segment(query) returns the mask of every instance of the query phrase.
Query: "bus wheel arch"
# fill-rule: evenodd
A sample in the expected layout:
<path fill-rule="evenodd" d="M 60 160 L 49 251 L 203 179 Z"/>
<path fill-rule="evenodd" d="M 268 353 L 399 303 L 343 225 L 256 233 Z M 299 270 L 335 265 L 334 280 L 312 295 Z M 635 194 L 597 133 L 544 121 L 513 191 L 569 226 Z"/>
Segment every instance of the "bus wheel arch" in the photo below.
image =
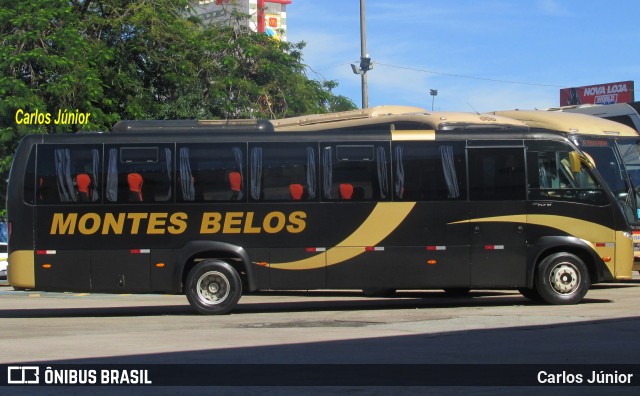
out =
<path fill-rule="evenodd" d="M 544 301 L 550 304 L 559 305 L 575 304 L 580 302 L 586 294 L 591 284 L 591 271 L 588 265 L 580 256 L 568 251 L 559 251 L 544 256 L 538 263 L 535 270 L 534 287 L 537 295 Z"/>
<path fill-rule="evenodd" d="M 200 262 L 212 259 L 223 261 L 235 269 L 241 278 L 243 290 L 250 291 L 256 290 L 257 282 L 246 251 L 240 247 L 221 242 L 201 241 L 194 241 L 189 243 L 181 249 L 177 257 L 177 269 L 181 275 L 181 284 L 177 285 L 178 289 L 182 292 L 186 292 L 186 284 L 187 278 L 192 269 L 197 266 Z"/>
<path fill-rule="evenodd" d="M 192 307 L 200 313 L 214 315 L 225 314 L 234 308 L 242 294 L 242 282 L 240 276 L 234 267 L 225 261 L 214 259 L 197 262 L 188 272 L 184 288 L 188 300 Z"/>

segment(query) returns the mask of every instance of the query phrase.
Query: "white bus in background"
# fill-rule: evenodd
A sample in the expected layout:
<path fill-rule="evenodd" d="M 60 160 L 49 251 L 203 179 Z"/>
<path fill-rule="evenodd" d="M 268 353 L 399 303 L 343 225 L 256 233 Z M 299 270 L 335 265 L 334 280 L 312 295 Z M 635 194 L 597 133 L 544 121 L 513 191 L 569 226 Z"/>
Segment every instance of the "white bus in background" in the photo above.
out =
<path fill-rule="evenodd" d="M 607 119 L 621 123 L 635 129 L 636 131 L 640 131 L 640 102 L 634 102 L 630 103 L 623 103 L 607 105 L 597 105 L 587 104 L 547 109 L 550 111 L 560 111 L 585 114 Z"/>

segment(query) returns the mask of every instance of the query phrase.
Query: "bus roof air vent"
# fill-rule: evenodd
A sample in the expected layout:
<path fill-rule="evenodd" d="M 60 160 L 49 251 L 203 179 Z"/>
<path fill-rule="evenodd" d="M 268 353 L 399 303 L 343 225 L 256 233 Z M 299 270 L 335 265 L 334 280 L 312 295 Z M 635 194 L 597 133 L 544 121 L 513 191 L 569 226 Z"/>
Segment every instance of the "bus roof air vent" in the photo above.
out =
<path fill-rule="evenodd" d="M 217 132 L 227 132 L 237 130 L 264 132 L 274 132 L 273 124 L 269 120 L 261 119 L 239 119 L 237 120 L 123 120 L 115 124 L 112 130 L 113 133 L 143 132 L 164 133 L 197 132 L 206 132 L 210 133 Z"/>

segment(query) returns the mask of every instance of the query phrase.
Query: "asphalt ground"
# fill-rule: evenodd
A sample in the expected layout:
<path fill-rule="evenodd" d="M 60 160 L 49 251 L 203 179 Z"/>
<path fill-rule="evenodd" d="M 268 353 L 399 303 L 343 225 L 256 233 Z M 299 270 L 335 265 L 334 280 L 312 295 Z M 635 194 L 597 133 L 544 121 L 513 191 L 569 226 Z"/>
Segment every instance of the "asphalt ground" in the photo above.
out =
<path fill-rule="evenodd" d="M 250 368 L 257 364 L 269 370 L 292 368 L 285 365 L 326 365 L 331 373 L 340 365 L 381 365 L 393 371 L 399 367 L 419 369 L 443 365 L 471 365 L 460 368 L 475 368 L 535 365 L 541 369 L 587 365 L 606 370 L 611 365 L 640 365 L 639 331 L 640 278 L 624 283 L 594 285 L 581 304 L 570 306 L 550 306 L 530 302 L 513 290 L 473 291 L 466 297 L 451 297 L 440 291 L 400 291 L 395 298 L 367 298 L 357 291 L 300 291 L 264 293 L 243 296 L 237 307 L 229 316 L 201 316 L 191 309 L 184 296 L 156 295 L 120 295 L 15 291 L 9 286 L 0 286 L 0 364 L 43 365 L 90 365 L 94 367 L 117 365 L 202 365 L 226 372 L 227 366 Z M 92 395 L 147 394 L 159 395 L 188 394 L 354 394 L 541 394 L 560 391 L 565 394 L 637 394 L 637 386 L 568 386 L 558 387 L 547 384 L 533 387 L 485 386 L 389 386 L 345 385 L 337 378 L 326 378 L 327 386 L 292 386 L 283 373 L 283 386 L 147 387 L 108 387 L 24 386 L 0 387 L 0 394 Z"/>

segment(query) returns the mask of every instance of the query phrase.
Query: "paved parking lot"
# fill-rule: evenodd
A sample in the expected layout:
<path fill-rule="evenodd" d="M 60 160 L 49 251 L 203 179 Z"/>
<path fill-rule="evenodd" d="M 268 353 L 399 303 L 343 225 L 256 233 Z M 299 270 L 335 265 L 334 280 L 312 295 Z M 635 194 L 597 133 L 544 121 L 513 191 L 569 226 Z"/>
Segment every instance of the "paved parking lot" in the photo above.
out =
<path fill-rule="evenodd" d="M 399 292 L 398 297 L 386 299 L 366 298 L 356 291 L 339 292 L 333 291 L 270 293 L 244 296 L 233 314 L 222 316 L 200 316 L 190 308 L 184 296 L 154 295 L 118 295 L 16 291 L 7 286 L 0 286 L 0 332 L 2 339 L 1 364 L 36 362 L 47 364 L 74 363 L 91 364 L 257 364 L 584 364 L 640 364 L 639 331 L 640 279 L 625 283 L 595 285 L 582 304 L 571 306 L 549 306 L 532 303 L 513 291 L 472 291 L 469 297 L 450 298 L 440 291 Z"/>

